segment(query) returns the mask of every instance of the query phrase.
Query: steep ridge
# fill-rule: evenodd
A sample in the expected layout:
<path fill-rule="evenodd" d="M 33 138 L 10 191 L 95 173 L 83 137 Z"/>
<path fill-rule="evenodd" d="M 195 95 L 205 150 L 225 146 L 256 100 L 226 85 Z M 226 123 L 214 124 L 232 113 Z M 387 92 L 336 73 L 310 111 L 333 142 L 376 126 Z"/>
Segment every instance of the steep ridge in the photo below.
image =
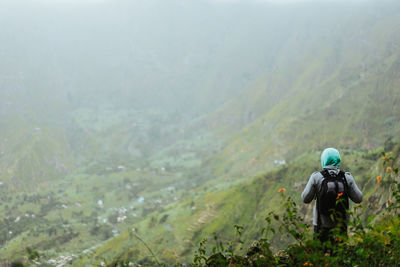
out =
<path fill-rule="evenodd" d="M 268 74 L 253 86 L 247 89 L 241 97 L 233 100 L 208 119 L 210 127 L 231 133 L 235 128 L 231 125 L 242 125 L 236 129 L 237 133 L 230 138 L 222 152 L 209 162 L 216 162 L 217 177 L 225 176 L 242 177 L 274 166 L 274 160 L 290 160 L 305 151 L 330 146 L 335 146 L 360 149 L 371 149 L 381 143 L 387 138 L 399 134 L 398 120 L 400 96 L 398 86 L 399 81 L 400 55 L 396 47 L 399 43 L 399 29 L 400 17 L 397 13 L 382 20 L 373 20 L 373 25 L 360 36 L 350 36 L 352 31 L 359 32 L 358 28 L 349 30 L 348 36 L 340 43 L 325 43 L 318 47 L 308 46 L 305 62 L 295 63 L 293 69 L 277 71 L 278 75 Z M 354 39 L 364 38 L 367 45 L 360 47 L 353 45 Z M 288 87 L 285 77 L 296 77 Z M 344 28 L 352 24 L 350 20 L 340 25 Z M 273 96 L 280 94 L 280 99 Z M 373 42 L 376 38 L 381 42 Z M 335 58 L 337 62 L 331 62 Z M 231 162 L 235 162 L 233 167 Z"/>
<path fill-rule="evenodd" d="M 2 181 L 3 189 L 9 193 L 17 191 L 31 191 L 40 189 L 41 186 L 46 186 L 46 183 L 60 179 L 70 172 L 75 164 L 70 145 L 65 134 L 62 130 L 55 127 L 47 126 L 42 126 L 29 122 L 23 118 L 14 118 L 3 124 L 0 145 L 1 156 L 0 169 L 0 180 Z"/>

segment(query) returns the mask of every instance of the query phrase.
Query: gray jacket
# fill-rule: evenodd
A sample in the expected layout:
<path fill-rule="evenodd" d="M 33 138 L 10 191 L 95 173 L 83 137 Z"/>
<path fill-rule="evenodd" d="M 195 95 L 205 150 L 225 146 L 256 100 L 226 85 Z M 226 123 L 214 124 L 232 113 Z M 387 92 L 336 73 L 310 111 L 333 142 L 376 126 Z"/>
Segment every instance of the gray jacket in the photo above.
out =
<path fill-rule="evenodd" d="M 301 196 L 304 203 L 310 203 L 314 199 L 316 199 L 317 193 L 320 190 L 323 178 L 322 174 L 319 172 L 314 172 L 311 176 Z M 363 197 L 362 193 L 357 186 L 353 177 L 349 172 L 345 172 L 345 176 L 348 186 L 348 191 L 349 197 L 352 201 L 356 203 L 360 203 Z M 325 216 L 321 216 L 321 227 L 333 227 L 331 220 Z M 317 225 L 318 216 L 318 212 L 316 206 L 316 202 L 314 206 L 313 219 L 313 224 Z M 328 166 L 323 169 L 328 169 L 329 172 L 333 174 L 333 173 L 338 174 L 340 170 L 335 166 Z"/>

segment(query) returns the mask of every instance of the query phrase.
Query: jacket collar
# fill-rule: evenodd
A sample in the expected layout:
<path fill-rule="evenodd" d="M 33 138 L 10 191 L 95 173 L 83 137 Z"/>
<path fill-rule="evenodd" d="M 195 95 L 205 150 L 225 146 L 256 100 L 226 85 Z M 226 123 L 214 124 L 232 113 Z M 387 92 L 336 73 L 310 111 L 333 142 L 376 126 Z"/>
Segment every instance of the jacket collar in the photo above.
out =
<path fill-rule="evenodd" d="M 322 169 L 334 170 L 338 170 L 340 168 L 338 166 L 334 166 L 330 165 L 332 166 L 326 166 Z"/>

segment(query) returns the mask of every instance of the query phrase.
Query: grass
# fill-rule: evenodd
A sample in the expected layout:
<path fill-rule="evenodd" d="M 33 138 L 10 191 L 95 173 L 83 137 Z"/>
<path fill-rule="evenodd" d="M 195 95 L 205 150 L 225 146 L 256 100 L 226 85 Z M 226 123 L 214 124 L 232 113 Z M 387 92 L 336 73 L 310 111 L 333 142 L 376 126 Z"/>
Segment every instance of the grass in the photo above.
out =
<path fill-rule="evenodd" d="M 280 204 L 278 188 L 286 188 L 287 195 L 292 197 L 299 203 L 299 197 L 311 172 L 319 169 L 318 153 L 311 152 L 298 157 L 289 164 L 269 172 L 260 174 L 249 180 L 245 180 L 233 185 L 209 192 L 203 191 L 198 191 L 196 196 L 191 192 L 192 197 L 183 203 L 177 203 L 165 208 L 162 213 L 156 212 L 150 215 L 159 219 L 165 214 L 169 215 L 167 222 L 173 231 L 167 233 L 163 224 L 156 223 L 149 228 L 149 218 L 134 226 L 139 229 L 139 233 L 151 247 L 155 254 L 159 256 L 161 261 L 171 264 L 178 262 L 190 262 L 193 256 L 194 249 L 203 237 L 211 237 L 215 232 L 221 241 L 225 242 L 231 239 L 234 232 L 233 225 L 237 224 L 245 226 L 242 238 L 245 246 L 249 246 L 259 235 L 259 231 L 266 225 L 264 219 L 270 211 L 279 212 Z M 364 160 L 366 153 L 362 152 L 347 153 L 344 157 L 344 169 L 352 171 L 359 183 L 359 177 L 368 176 L 368 181 L 361 187 L 367 199 L 373 195 L 378 195 L 382 193 L 377 187 L 374 173 L 377 173 L 375 169 L 380 163 L 373 160 Z M 135 247 L 141 253 L 135 254 L 134 259 L 146 258 L 145 248 L 129 241 L 128 234 L 124 234 L 115 238 L 119 246 Z M 271 238 L 271 248 L 276 251 L 287 246 L 290 240 L 277 234 Z M 116 243 L 108 243 L 97 252 L 104 258 L 110 260 L 114 257 Z M 312 219 L 312 205 L 299 204 L 302 215 L 309 224 Z M 85 258 L 81 263 L 93 263 L 94 258 Z M 192 200 L 196 209 L 192 210 L 190 205 Z M 173 244 L 173 249 L 166 250 L 171 244 Z M 362 161 L 362 168 L 358 167 Z M 353 171 L 354 166 L 359 169 Z"/>

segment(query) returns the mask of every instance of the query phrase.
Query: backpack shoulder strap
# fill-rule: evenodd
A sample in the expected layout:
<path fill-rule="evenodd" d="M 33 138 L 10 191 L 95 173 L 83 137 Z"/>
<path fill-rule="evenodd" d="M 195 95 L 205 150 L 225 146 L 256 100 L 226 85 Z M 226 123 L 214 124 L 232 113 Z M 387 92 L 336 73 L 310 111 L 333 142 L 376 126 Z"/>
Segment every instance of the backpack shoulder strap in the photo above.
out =
<path fill-rule="evenodd" d="M 330 178 L 330 174 L 329 173 L 325 168 L 324 170 L 320 171 L 320 173 L 322 176 L 321 186 L 320 187 L 316 194 L 317 198 L 317 200 L 320 194 L 323 189 L 324 183 L 326 183 L 326 179 L 328 178 L 328 179 Z"/>
<path fill-rule="evenodd" d="M 327 179 L 331 178 L 331 176 L 326 168 L 319 172 L 322 176 L 322 180 L 320 188 L 317 192 L 316 196 L 316 200 L 317 218 L 317 226 L 320 227 L 321 227 L 321 205 L 320 201 L 321 193 L 324 187 L 324 184 L 327 183 Z"/>
<path fill-rule="evenodd" d="M 324 169 L 321 171 L 320 172 L 324 179 L 325 178 L 330 178 L 331 176 L 328 170 L 326 169 Z"/>
<path fill-rule="evenodd" d="M 343 181 L 345 188 L 345 192 L 348 193 L 348 190 L 349 188 L 345 174 L 345 172 L 341 171 L 340 171 L 338 175 L 338 177 L 340 177 Z"/>

